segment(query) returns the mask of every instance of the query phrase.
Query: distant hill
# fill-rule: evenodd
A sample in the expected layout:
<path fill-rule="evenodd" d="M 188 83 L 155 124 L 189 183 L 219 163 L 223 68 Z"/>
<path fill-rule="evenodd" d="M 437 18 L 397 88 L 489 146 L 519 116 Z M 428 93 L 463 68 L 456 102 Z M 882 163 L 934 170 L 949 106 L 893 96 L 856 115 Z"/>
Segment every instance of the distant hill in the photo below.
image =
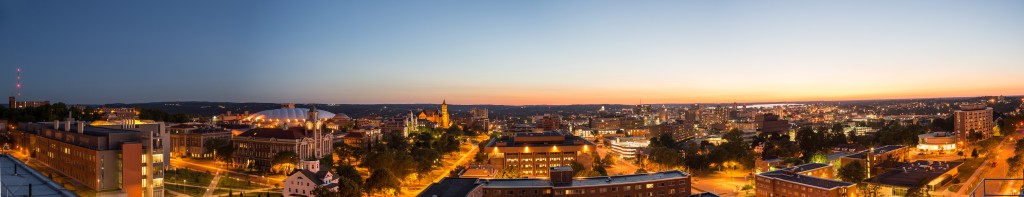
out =
<path fill-rule="evenodd" d="M 175 113 L 195 114 L 205 116 L 221 115 L 229 111 L 236 114 L 247 112 L 254 113 L 260 111 L 281 108 L 281 103 L 245 103 L 188 101 L 190 102 L 162 102 L 126 104 L 122 103 L 105 104 L 104 107 L 124 107 L 154 109 Z M 550 113 L 566 114 L 596 111 L 602 106 L 609 110 L 615 110 L 632 106 L 628 105 L 551 105 L 512 106 L 508 105 L 455 105 L 449 104 L 449 110 L 453 115 L 468 114 L 471 108 L 487 108 L 493 115 L 508 116 L 539 115 Z M 412 112 L 417 112 L 423 109 L 438 109 L 441 104 L 315 104 L 318 109 L 336 113 L 343 113 L 355 118 L 370 115 L 402 115 Z M 296 104 L 296 107 L 309 108 L 310 104 Z"/>
<path fill-rule="evenodd" d="M 221 115 L 229 111 L 233 113 L 242 113 L 246 111 L 253 113 L 265 110 L 281 108 L 281 103 L 244 103 L 222 102 L 184 101 L 182 102 L 159 102 L 127 104 L 123 103 L 105 104 L 106 107 L 132 107 L 163 110 L 172 113 L 178 113 L 193 114 L 205 116 Z M 527 105 L 523 106 L 507 105 L 459 105 L 449 104 L 449 111 L 454 115 L 467 114 L 471 108 L 485 108 L 491 111 L 493 119 L 508 116 L 521 116 L 551 114 L 560 114 L 565 115 L 588 112 L 593 112 L 604 106 L 606 110 L 613 111 L 631 107 L 635 105 L 611 104 L 552 105 Z M 343 113 L 355 118 L 371 115 L 402 115 L 412 112 L 417 112 L 422 109 L 438 109 L 441 104 L 315 104 L 317 108 L 335 113 Z M 979 101 L 994 97 L 984 97 L 919 98 L 911 99 L 863 100 L 839 101 L 770 102 L 745 103 L 749 105 L 785 103 L 800 104 L 868 105 L 874 105 L 915 101 L 944 102 Z M 656 107 L 664 106 L 672 107 L 690 106 L 694 104 L 649 104 Z M 700 105 L 717 106 L 731 106 L 733 103 L 704 103 Z M 296 104 L 296 107 L 308 108 L 310 104 Z M 1020 96 L 1008 96 L 1008 98 L 1020 100 Z"/>

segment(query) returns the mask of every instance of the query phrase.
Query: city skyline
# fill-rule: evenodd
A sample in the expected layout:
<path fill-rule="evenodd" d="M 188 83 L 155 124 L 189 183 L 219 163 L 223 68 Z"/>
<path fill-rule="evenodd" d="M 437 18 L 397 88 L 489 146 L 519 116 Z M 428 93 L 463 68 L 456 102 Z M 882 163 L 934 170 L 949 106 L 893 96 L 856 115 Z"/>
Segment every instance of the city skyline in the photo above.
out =
<path fill-rule="evenodd" d="M 457 104 L 636 104 L 642 99 L 644 103 L 695 103 L 776 102 L 1024 95 L 1024 65 L 1024 38 L 1023 1 L 856 2 L 667 2 L 631 3 L 596 1 L 438 2 L 410 2 L 400 5 L 375 2 L 318 2 L 314 4 L 287 4 L 267 1 L 168 3 L 138 2 L 66 2 L 0 1 L 0 78 L 10 81 L 1 91 L 13 96 L 16 68 L 22 67 L 23 99 L 85 104 L 201 101 L 301 103 L 437 103 L 445 99 Z"/>

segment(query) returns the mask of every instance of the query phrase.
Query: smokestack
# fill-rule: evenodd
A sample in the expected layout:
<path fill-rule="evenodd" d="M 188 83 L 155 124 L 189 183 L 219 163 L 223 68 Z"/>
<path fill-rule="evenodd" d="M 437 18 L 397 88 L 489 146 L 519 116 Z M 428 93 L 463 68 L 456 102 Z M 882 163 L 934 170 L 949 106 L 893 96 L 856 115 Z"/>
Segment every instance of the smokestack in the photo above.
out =
<path fill-rule="evenodd" d="M 77 130 L 79 134 L 85 133 L 84 132 L 85 121 L 79 121 L 78 124 L 78 130 Z"/>

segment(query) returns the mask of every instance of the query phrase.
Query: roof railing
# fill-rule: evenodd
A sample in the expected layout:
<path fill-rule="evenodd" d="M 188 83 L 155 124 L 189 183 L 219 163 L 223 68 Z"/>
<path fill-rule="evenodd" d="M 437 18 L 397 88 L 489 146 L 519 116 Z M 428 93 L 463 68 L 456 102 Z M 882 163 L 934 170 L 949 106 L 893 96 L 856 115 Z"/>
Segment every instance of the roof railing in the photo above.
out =
<path fill-rule="evenodd" d="M 1021 190 L 1024 190 L 1024 188 L 1017 188 L 1013 190 L 1009 193 L 987 193 L 989 187 L 1000 187 L 1003 185 L 998 182 L 1013 181 L 1024 181 L 1024 178 L 985 178 L 967 195 L 970 197 L 987 197 L 1010 196 L 1024 196 L 1021 194 Z M 996 183 L 989 183 L 990 181 Z"/>

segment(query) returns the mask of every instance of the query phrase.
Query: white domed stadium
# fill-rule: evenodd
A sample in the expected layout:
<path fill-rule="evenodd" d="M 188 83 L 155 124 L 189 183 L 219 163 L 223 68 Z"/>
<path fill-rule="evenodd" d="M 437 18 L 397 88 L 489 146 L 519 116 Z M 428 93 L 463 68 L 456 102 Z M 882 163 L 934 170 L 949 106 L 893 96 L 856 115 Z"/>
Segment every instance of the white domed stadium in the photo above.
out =
<path fill-rule="evenodd" d="M 251 115 L 246 119 L 254 122 L 304 122 L 309 115 L 309 109 L 305 108 L 280 108 L 282 109 L 277 109 L 261 111 Z M 327 111 L 321 110 L 317 110 L 317 119 L 324 120 L 333 118 L 335 114 Z"/>

